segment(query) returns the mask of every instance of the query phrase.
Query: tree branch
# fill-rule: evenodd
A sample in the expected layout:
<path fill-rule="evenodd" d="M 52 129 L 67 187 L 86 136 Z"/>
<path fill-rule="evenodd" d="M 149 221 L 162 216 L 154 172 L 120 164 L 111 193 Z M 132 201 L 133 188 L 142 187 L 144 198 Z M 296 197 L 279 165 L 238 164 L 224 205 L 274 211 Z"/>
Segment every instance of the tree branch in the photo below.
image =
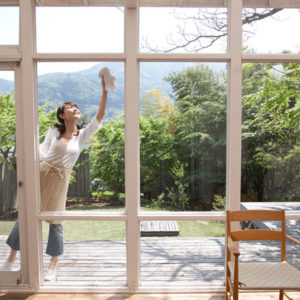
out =
<path fill-rule="evenodd" d="M 174 35 L 170 34 L 167 39 L 168 48 L 163 49 L 151 46 L 146 38 L 143 39 L 144 46 L 142 47 L 153 52 L 161 52 L 166 53 L 175 51 L 179 49 L 184 49 L 188 52 L 192 52 L 196 53 L 213 45 L 218 41 L 227 36 L 228 32 L 227 19 L 227 12 L 223 9 L 199 9 L 195 15 L 179 15 L 177 12 L 172 15 L 183 24 L 178 25 L 177 34 L 180 38 L 174 39 Z M 250 9 L 244 10 L 242 25 L 251 25 L 256 22 L 275 15 L 283 9 L 273 8 L 275 9 L 264 9 L 266 10 Z M 243 31 L 248 34 L 254 34 L 250 30 Z M 191 31 L 191 26 L 195 27 Z"/>

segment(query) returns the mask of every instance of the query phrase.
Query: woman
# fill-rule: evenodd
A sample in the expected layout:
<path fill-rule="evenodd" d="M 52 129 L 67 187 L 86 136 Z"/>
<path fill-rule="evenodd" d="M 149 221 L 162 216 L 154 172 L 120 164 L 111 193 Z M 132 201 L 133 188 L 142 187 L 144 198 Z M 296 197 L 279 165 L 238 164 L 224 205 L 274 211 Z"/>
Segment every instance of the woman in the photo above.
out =
<path fill-rule="evenodd" d="M 99 127 L 104 116 L 107 102 L 107 90 L 104 76 L 100 75 L 102 84 L 102 96 L 96 117 L 84 128 L 82 129 L 76 124 L 80 117 L 80 112 L 76 104 L 72 102 L 67 102 L 57 109 L 57 118 L 60 124 L 54 124 L 48 132 L 43 143 L 39 146 L 40 160 L 41 158 L 40 169 L 41 210 L 42 211 L 64 211 L 65 209 L 67 194 L 71 172 L 80 154 L 82 148 L 85 143 Z M 55 220 L 50 222 L 49 235 L 46 253 L 51 256 L 49 267 L 44 280 L 49 281 L 54 279 L 56 275 L 56 267 L 58 258 L 63 252 L 63 227 L 60 221 Z M 19 241 L 19 236 L 18 221 L 17 221 L 6 242 L 11 248 L 10 255 L 2 267 L 6 269 L 12 269 L 18 250 L 20 250 Z"/>

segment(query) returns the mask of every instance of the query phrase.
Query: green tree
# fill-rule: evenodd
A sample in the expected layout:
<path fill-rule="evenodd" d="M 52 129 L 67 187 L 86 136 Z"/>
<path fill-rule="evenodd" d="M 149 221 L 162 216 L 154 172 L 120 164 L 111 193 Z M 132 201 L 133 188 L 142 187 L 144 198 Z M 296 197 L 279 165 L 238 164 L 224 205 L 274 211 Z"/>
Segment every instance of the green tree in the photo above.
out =
<path fill-rule="evenodd" d="M 12 94 L 9 93 L 5 95 L 0 95 L 0 163 L 6 162 L 10 166 L 15 166 L 15 130 L 16 126 L 15 113 L 15 103 Z M 5 164 L 3 164 L 2 177 L 4 174 L 4 168 Z"/>
<path fill-rule="evenodd" d="M 174 106 L 173 104 L 168 97 L 164 96 L 160 91 L 152 89 L 145 92 L 142 98 L 141 113 L 142 117 L 147 118 L 151 117 L 156 118 L 164 118 L 168 120 L 169 120 L 173 117 L 174 113 Z"/>
<path fill-rule="evenodd" d="M 191 209 L 211 209 L 215 193 L 220 193 L 224 189 L 225 181 L 225 177 L 226 129 L 226 87 L 223 74 L 216 74 L 207 66 L 199 65 L 199 66 L 188 68 L 180 72 L 171 73 L 166 79 L 172 86 L 176 112 L 174 119 L 175 123 L 175 134 L 177 155 L 180 161 L 185 167 L 185 180 L 189 185 L 187 189 L 190 201 L 189 205 Z"/>
<path fill-rule="evenodd" d="M 167 191 L 167 195 L 166 199 L 167 205 L 181 210 L 185 210 L 188 207 L 189 201 L 186 191 L 188 187 L 188 183 L 184 180 L 185 175 L 184 172 L 184 165 L 178 161 L 177 160 L 170 170 L 172 178 L 174 179 L 174 183 L 171 188 L 167 187 L 166 189 Z"/>
<path fill-rule="evenodd" d="M 299 85 L 300 79 L 300 69 L 299 64 L 290 63 L 288 64 L 248 64 L 244 65 L 244 83 L 243 108 L 243 163 L 242 192 L 246 193 L 252 190 L 258 194 L 258 201 L 262 201 L 268 199 L 287 199 L 292 200 L 298 195 L 300 190 L 299 181 L 299 158 L 300 156 L 299 148 L 300 101 Z M 248 84 L 252 81 L 252 87 Z"/>
<path fill-rule="evenodd" d="M 141 178 L 141 190 L 149 203 L 156 200 L 159 194 L 166 191 L 166 186 L 173 184 L 169 171 L 176 156 L 174 149 L 174 137 L 169 131 L 169 125 L 167 120 L 162 118 L 156 119 L 151 117 L 147 119 L 141 117 L 140 122 L 140 134 L 141 146 L 140 150 Z M 111 121 L 99 129 L 95 135 L 95 137 L 90 144 L 90 154 L 92 165 L 92 179 L 96 179 L 100 180 L 102 188 L 114 191 L 115 198 L 117 199 L 119 194 L 124 191 L 124 181 L 125 183 L 124 172 L 125 165 L 124 158 L 124 121 Z"/>
<path fill-rule="evenodd" d="M 38 107 L 39 112 L 39 116 L 38 114 L 39 120 L 39 143 L 42 143 L 47 133 L 53 124 L 57 122 L 56 114 L 56 110 L 51 110 L 51 111 L 47 113 L 46 110 L 47 110 L 47 106 L 45 105 Z"/>
<path fill-rule="evenodd" d="M 140 119 L 140 139 L 141 143 L 140 150 L 140 160 L 141 182 L 141 190 L 144 194 L 145 198 L 149 200 L 156 200 L 161 193 L 164 192 L 167 186 L 173 185 L 170 171 L 176 159 L 175 144 L 174 136 L 169 129 L 169 124 L 167 120 L 163 118 L 156 119 L 152 117 L 146 119 L 142 117 Z"/>
<path fill-rule="evenodd" d="M 258 126 L 252 121 L 256 119 L 260 109 L 259 106 L 254 103 L 252 99 L 257 92 L 263 89 L 264 84 L 262 80 L 268 76 L 267 64 L 243 64 L 243 109 L 242 114 L 243 118 L 242 127 L 242 175 L 241 190 L 242 194 L 249 194 L 253 190 L 258 196 L 258 200 L 259 198 L 262 202 L 264 186 L 264 180 L 267 170 L 260 164 L 256 160 L 257 145 L 264 144 L 264 141 L 267 137 L 264 131 L 260 130 L 260 126 Z"/>
<path fill-rule="evenodd" d="M 7 94 L 5 95 L 0 95 L 0 162 L 6 162 L 10 167 L 12 166 L 16 167 L 16 147 L 15 132 L 16 128 L 15 107 L 15 103 L 12 94 Z M 48 113 L 45 112 L 45 106 L 41 106 L 43 107 L 39 107 L 39 129 L 40 137 L 39 135 L 40 142 L 42 142 L 51 125 L 55 122 L 56 118 L 56 111 L 52 111 Z"/>
<path fill-rule="evenodd" d="M 101 127 L 95 134 L 95 138 L 90 143 L 90 159 L 92 163 L 92 179 L 100 179 L 102 184 L 102 188 L 106 188 L 114 192 L 114 199 L 119 203 L 119 193 L 124 192 L 125 176 L 125 153 L 124 121 L 114 120 Z"/>

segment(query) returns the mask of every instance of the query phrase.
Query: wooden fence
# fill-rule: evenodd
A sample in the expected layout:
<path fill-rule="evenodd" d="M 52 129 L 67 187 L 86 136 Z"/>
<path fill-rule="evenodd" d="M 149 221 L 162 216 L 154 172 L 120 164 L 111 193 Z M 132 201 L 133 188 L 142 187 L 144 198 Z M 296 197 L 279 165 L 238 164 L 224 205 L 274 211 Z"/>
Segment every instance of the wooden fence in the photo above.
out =
<path fill-rule="evenodd" d="M 89 155 L 86 153 L 81 153 L 77 162 L 76 165 L 80 164 L 80 166 L 81 167 L 73 169 L 76 171 L 75 177 L 76 181 L 71 184 L 70 184 L 68 192 L 68 197 L 78 197 L 86 199 L 84 200 L 89 200 L 90 198 L 90 170 Z"/>
<path fill-rule="evenodd" d="M 0 217 L 4 217 L 10 214 L 11 209 L 16 206 L 16 197 L 17 185 L 16 170 L 13 168 L 9 168 L 6 164 L 4 171 L 3 168 L 3 164 L 0 164 Z M 78 197 L 83 198 L 86 200 L 90 200 L 90 182 L 89 159 L 89 155 L 82 152 L 76 164 L 82 165 L 78 168 L 75 168 L 76 173 L 75 176 L 76 181 L 69 185 L 68 197 Z M 2 169 L 4 172 L 2 174 Z"/>

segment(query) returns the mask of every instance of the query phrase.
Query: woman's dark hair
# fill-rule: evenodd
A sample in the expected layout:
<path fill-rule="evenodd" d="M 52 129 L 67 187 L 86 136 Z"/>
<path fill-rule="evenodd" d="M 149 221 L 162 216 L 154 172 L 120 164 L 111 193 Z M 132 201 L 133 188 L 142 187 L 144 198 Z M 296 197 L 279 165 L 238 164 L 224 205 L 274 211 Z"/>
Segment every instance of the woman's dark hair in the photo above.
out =
<path fill-rule="evenodd" d="M 57 118 L 57 119 L 59 122 L 60 123 L 56 123 L 52 126 L 55 128 L 57 128 L 60 134 L 58 139 L 60 139 L 62 135 L 63 135 L 66 130 L 65 124 L 63 119 L 59 115 L 64 113 L 64 110 L 66 105 L 78 107 L 74 102 L 69 101 L 64 103 L 63 104 L 63 105 L 57 108 L 57 114 L 56 112 Z M 77 124 L 76 125 L 78 130 L 82 129 L 81 128 L 81 126 Z M 79 133 L 78 131 L 78 133 L 77 136 Z"/>

